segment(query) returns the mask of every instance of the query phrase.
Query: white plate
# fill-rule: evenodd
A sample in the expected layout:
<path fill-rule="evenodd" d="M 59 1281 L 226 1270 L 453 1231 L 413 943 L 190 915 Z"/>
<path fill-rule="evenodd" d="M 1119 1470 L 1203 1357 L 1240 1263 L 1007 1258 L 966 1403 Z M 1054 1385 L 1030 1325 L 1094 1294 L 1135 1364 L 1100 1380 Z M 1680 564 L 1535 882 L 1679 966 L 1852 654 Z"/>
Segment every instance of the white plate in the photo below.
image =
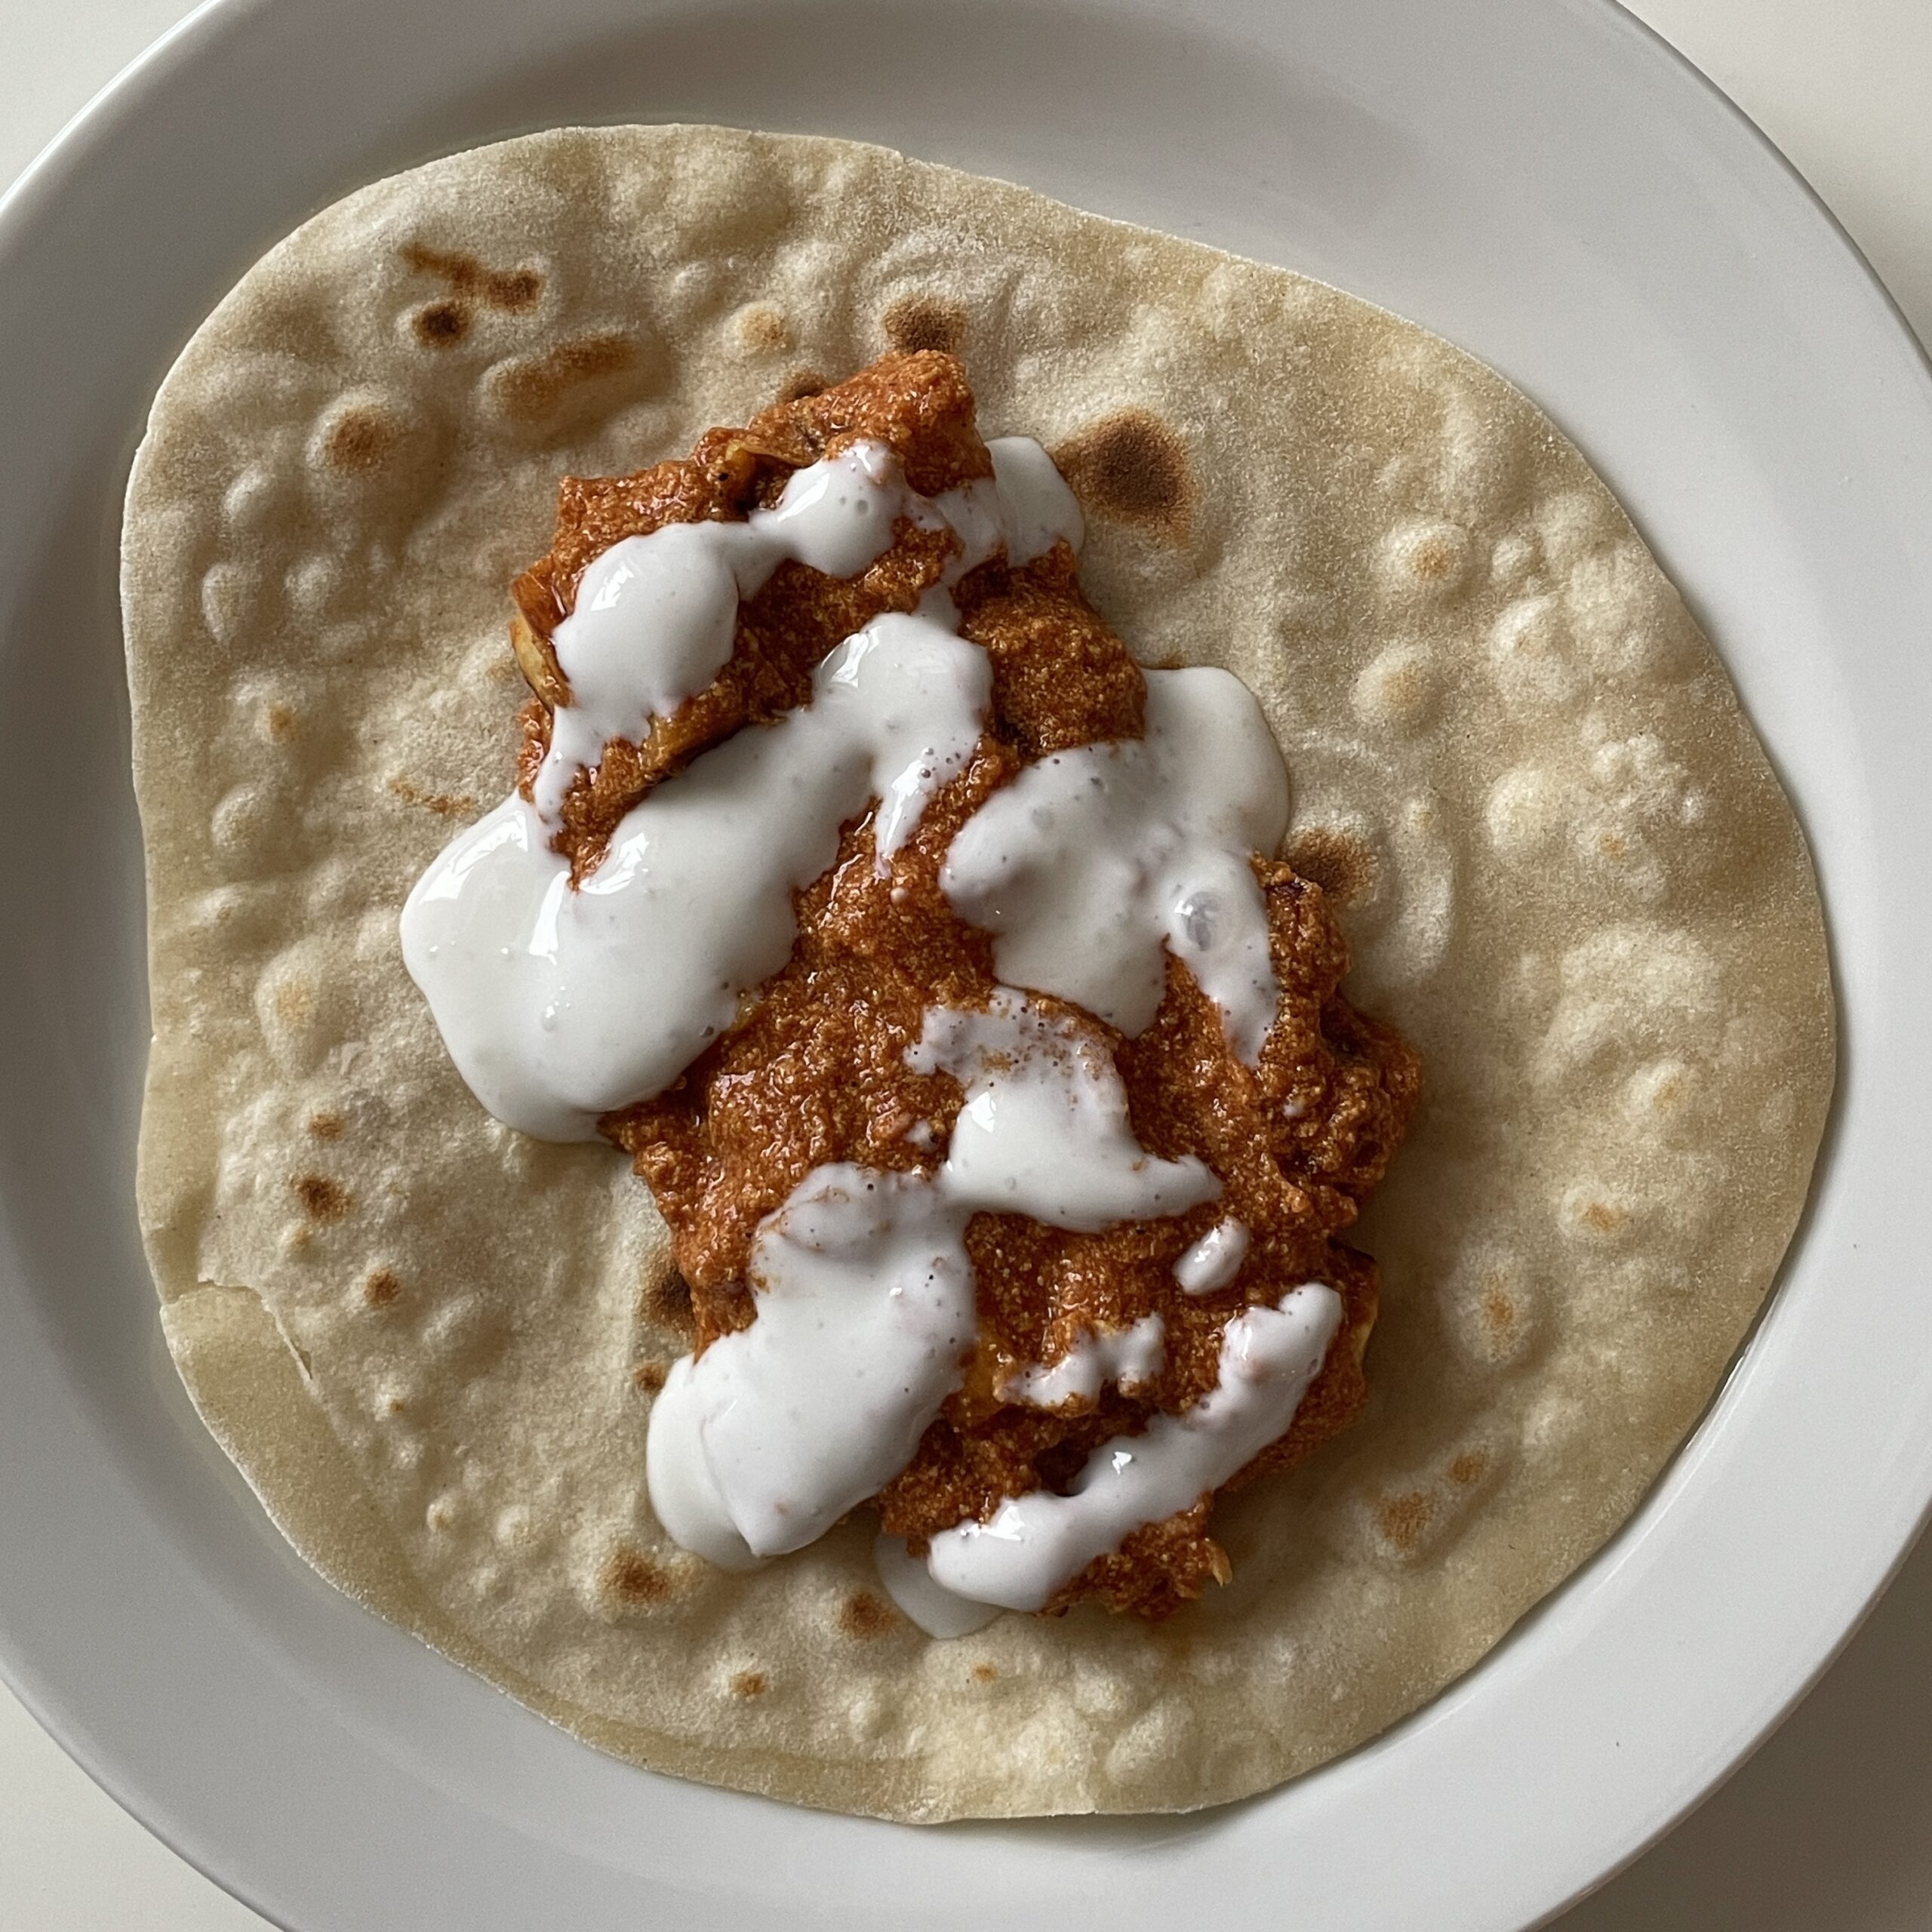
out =
<path fill-rule="evenodd" d="M 1751 1746 L 1818 1672 L 1889 1573 L 1932 1496 L 1932 1296 L 1904 1214 L 1931 1166 L 1932 1031 L 1917 984 L 1929 943 L 1921 734 L 1932 713 L 1932 379 L 1882 292 L 1823 211 L 1746 122 L 1640 26 L 1600 0 L 1124 0 L 1099 14 L 1067 0 L 828 0 L 820 5 L 659 0 L 257 0 L 198 14 L 94 105 L 0 210 L 0 1656 L 20 1693 L 99 1780 L 180 1850 L 268 1915 L 307 1932 L 340 1927 L 1167 1927 L 1177 1924 L 1509 1928 L 1531 1924 L 1641 1848 Z M 454 146 L 568 120 L 681 117 L 866 136 L 1315 272 L 1435 327 L 1503 368 L 1549 408 L 1622 494 L 1724 651 L 1813 835 L 1832 918 L 1847 1038 L 1841 1093 L 1814 1209 L 1771 1310 L 1711 1415 L 1632 1526 L 1474 1672 L 1378 1743 L 1264 1799 L 1189 1820 L 910 1829 L 814 1815 L 637 1774 L 579 1746 L 328 1590 L 288 1552 L 191 1417 L 160 1346 L 129 1201 L 143 1036 L 138 839 L 128 785 L 113 565 L 119 491 L 147 398 L 181 340 L 247 263 L 303 214 L 374 175 Z"/>

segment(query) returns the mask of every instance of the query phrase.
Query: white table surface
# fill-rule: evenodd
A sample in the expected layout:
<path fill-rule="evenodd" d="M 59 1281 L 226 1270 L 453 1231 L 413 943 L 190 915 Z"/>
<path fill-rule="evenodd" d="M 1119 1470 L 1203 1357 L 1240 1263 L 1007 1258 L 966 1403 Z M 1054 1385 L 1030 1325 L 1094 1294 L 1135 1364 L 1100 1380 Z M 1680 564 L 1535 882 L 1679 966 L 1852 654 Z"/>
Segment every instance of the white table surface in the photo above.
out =
<path fill-rule="evenodd" d="M 1920 1932 L 1932 1924 L 1932 1539 L 1926 1540 L 1857 1637 L 1798 1711 L 1734 1779 L 1660 1846 L 1561 1922 L 1564 1932 Z M 1932 0 L 1632 0 L 1632 7 L 1730 93 L 1805 174 L 1864 249 L 1921 336 L 1932 343 Z M 265 1923 L 185 1864 L 104 1796 L 0 1687 L 0 1928 L 19 1932 L 240 1932 Z M 181 0 L 0 0 L 0 183 L 11 182 L 47 140 L 118 69 L 190 8 Z"/>

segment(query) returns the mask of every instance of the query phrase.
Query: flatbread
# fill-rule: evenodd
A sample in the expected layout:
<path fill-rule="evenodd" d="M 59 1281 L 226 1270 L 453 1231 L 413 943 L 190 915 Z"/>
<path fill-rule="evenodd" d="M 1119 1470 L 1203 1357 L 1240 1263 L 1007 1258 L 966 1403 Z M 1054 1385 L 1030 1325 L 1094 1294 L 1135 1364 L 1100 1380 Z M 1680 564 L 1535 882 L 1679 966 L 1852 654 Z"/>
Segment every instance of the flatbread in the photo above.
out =
<path fill-rule="evenodd" d="M 700 127 L 564 130 L 460 155 L 365 189 L 312 220 L 254 268 L 191 341 L 158 395 L 129 488 L 123 562 L 137 783 L 146 838 L 154 1038 L 140 1149 L 140 1207 L 171 1349 L 203 1416 L 294 1544 L 334 1583 L 595 1744 L 639 1764 L 814 1804 L 905 1818 L 1192 1807 L 1260 1789 L 1373 1736 L 1463 1671 L 1623 1521 L 1701 1411 L 1758 1309 L 1800 1214 L 1834 1075 L 1833 1014 L 1820 906 L 1801 832 L 1718 659 L 1607 491 L 1540 412 L 1490 371 L 1417 327 L 1315 282 L 863 145 Z M 1088 1609 L 931 1641 L 883 1601 L 863 1519 L 752 1577 L 712 1572 L 657 1530 L 644 1489 L 649 1383 L 685 1345 L 662 1294 L 667 1241 L 645 1189 L 613 1149 L 534 1143 L 489 1120 L 457 1076 L 399 956 L 396 916 L 408 886 L 451 832 L 508 789 L 519 681 L 505 641 L 509 577 L 547 543 L 558 475 L 632 469 L 749 415 L 804 371 L 838 378 L 892 345 L 955 349 L 974 381 L 986 434 L 1029 433 L 1055 449 L 1088 515 L 1088 592 L 1144 662 L 1223 663 L 1257 692 L 1287 755 L 1297 798 L 1289 857 L 1330 888 L 1358 958 L 1347 991 L 1420 1048 L 1428 1084 L 1421 1118 L 1358 1235 L 1384 1269 L 1367 1414 L 1312 1462 L 1223 1506 L 1234 1582 L 1158 1628 Z"/>

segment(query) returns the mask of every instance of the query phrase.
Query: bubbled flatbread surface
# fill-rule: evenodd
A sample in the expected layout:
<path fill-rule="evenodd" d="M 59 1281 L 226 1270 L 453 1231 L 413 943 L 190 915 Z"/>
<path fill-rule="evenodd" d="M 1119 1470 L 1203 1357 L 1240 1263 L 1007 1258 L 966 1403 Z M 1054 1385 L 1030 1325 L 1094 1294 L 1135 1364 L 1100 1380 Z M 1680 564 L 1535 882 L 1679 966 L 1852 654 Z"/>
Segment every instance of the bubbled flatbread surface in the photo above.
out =
<path fill-rule="evenodd" d="M 558 131 L 459 155 L 365 189 L 313 219 L 254 268 L 192 340 L 158 397 L 128 494 L 124 576 L 137 787 L 146 838 L 154 1035 L 140 1150 L 140 1208 L 173 1354 L 203 1415 L 294 1543 L 335 1583 L 595 1744 L 640 1764 L 817 1804 L 901 1817 L 1190 1807 L 1262 1789 L 1374 1734 L 1463 1671 L 1626 1518 L 1706 1404 L 1758 1306 L 1799 1215 L 1833 1078 L 1832 1014 L 1819 903 L 1800 832 L 1717 658 L 1610 494 L 1546 417 L 1491 372 L 1425 331 L 1321 285 L 865 146 L 697 127 Z M 537 1144 L 488 1119 L 451 1067 L 398 953 L 400 903 L 439 846 L 508 789 L 519 681 L 506 643 L 508 578 L 547 545 L 558 475 L 627 471 L 749 415 L 801 371 L 839 378 L 892 345 L 952 347 L 968 363 L 986 434 L 1030 433 L 1054 449 L 1089 514 L 1088 592 L 1144 661 L 1224 663 L 1258 692 L 1288 758 L 1297 804 L 1289 857 L 1331 888 L 1357 955 L 1350 996 L 1398 1024 L 1425 1057 L 1425 1108 L 1359 1235 L 1384 1270 L 1364 1418 L 1309 1465 L 1222 1508 L 1235 1581 L 1157 1629 L 1089 1609 L 932 1642 L 886 1606 L 870 1572 L 869 1515 L 755 1576 L 725 1577 L 675 1549 L 651 1517 L 643 1475 L 651 1385 L 686 1343 L 659 1298 L 668 1242 L 645 1189 L 611 1149 Z"/>

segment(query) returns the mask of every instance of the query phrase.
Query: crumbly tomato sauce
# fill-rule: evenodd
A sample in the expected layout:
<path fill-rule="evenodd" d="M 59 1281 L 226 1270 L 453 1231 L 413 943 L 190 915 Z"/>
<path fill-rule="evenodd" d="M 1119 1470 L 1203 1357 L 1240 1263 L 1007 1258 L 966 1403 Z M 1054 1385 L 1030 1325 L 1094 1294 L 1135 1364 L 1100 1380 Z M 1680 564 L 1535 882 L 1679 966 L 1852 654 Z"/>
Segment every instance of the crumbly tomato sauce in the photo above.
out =
<path fill-rule="evenodd" d="M 1299 1283 L 1328 1282 L 1343 1298 L 1344 1325 L 1289 1429 L 1228 1485 L 1289 1466 L 1352 1420 L 1366 1396 L 1361 1361 L 1376 1311 L 1375 1264 L 1340 1241 L 1404 1134 L 1419 1086 L 1418 1061 L 1396 1034 L 1340 998 L 1347 952 L 1319 888 L 1269 857 L 1257 857 L 1281 999 L 1257 1067 L 1244 1066 L 1226 1043 L 1218 1012 L 1177 960 L 1153 1023 L 1131 1039 L 1077 1008 L 1040 998 L 1103 1044 L 1121 1072 L 1137 1139 L 1158 1156 L 1198 1155 L 1222 1180 L 1222 1198 L 1178 1216 L 1080 1235 L 1014 1216 L 977 1215 L 965 1235 L 978 1280 L 977 1351 L 912 1460 L 877 1499 L 886 1530 L 922 1540 L 1031 1488 L 1064 1489 L 1097 1444 L 1189 1406 L 1216 1383 L 1222 1328 L 1246 1304 L 1275 1302 Z M 1020 570 L 995 559 L 954 587 L 963 635 L 986 649 L 993 668 L 993 719 L 968 768 L 939 794 L 883 873 L 875 865 L 869 816 L 846 826 L 835 865 L 796 896 L 798 935 L 788 965 L 748 1000 L 738 1021 L 665 1093 L 601 1123 L 654 1190 L 691 1291 L 698 1348 L 756 1318 L 747 1264 L 757 1226 L 813 1168 L 832 1161 L 929 1173 L 939 1164 L 963 1093 L 952 1076 L 907 1067 L 930 1005 L 983 1005 L 994 987 L 991 939 L 954 915 L 938 884 L 946 851 L 964 820 L 1033 757 L 1140 733 L 1146 683 L 1130 653 L 1081 594 L 1074 556 L 1064 544 Z M 547 746 L 551 707 L 568 694 L 548 640 L 588 561 L 613 543 L 674 521 L 737 518 L 774 500 L 792 472 L 866 438 L 891 445 L 913 488 L 930 496 L 991 472 L 963 369 L 946 354 L 890 355 L 847 383 L 770 408 L 743 429 L 710 431 L 690 456 L 624 478 L 565 480 L 552 550 L 515 582 L 517 653 L 536 693 L 522 715 L 518 777 L 526 790 Z M 556 841 L 580 877 L 595 864 L 622 814 L 704 749 L 808 700 L 811 669 L 841 639 L 885 611 L 909 611 L 944 569 L 956 540 L 900 521 L 892 546 L 859 578 L 841 581 L 789 561 L 740 611 L 734 656 L 717 679 L 638 744 L 617 743 L 570 789 Z M 1143 1530 L 1079 1574 L 1048 1607 L 1091 1598 L 1151 1619 L 1167 1616 L 1229 1571 L 1209 1531 L 1213 1499 Z M 1152 1312 L 1165 1324 L 1166 1364 L 1152 1383 L 1049 1411 L 1001 1399 L 1003 1379 L 1023 1364 L 1057 1360 L 1084 1330 L 1124 1326 Z M 1229 1214 L 1247 1224 L 1251 1244 L 1234 1281 L 1210 1296 L 1182 1294 L 1171 1271 L 1185 1248 Z"/>

